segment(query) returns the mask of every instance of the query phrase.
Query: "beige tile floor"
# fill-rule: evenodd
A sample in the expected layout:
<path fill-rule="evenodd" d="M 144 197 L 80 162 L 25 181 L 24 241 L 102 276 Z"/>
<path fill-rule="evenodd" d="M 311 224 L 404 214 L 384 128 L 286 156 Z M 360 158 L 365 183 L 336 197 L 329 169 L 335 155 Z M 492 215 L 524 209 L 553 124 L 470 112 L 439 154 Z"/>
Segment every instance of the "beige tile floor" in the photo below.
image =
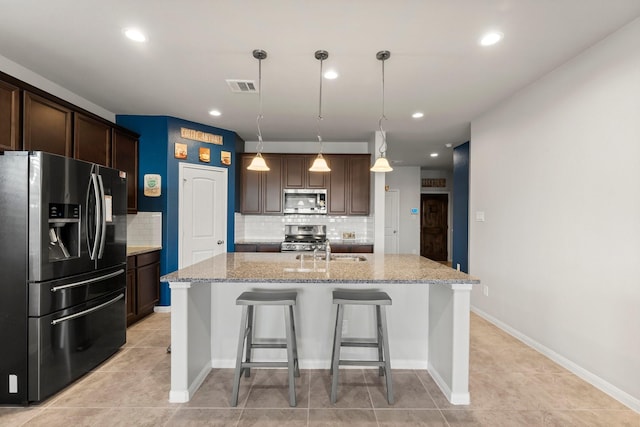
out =
<path fill-rule="evenodd" d="M 256 370 L 249 379 L 243 379 L 237 409 L 229 406 L 233 370 L 213 370 L 189 403 L 173 405 L 167 401 L 170 382 L 170 356 L 165 352 L 169 341 L 170 315 L 156 313 L 128 329 L 128 343 L 115 355 L 97 369 L 46 401 L 28 408 L 0 407 L 0 426 L 251 426 L 510 426 L 640 426 L 640 415 L 609 397 L 476 315 L 471 316 L 470 388 L 472 400 L 471 406 L 454 406 L 449 404 L 426 371 L 393 370 L 396 404 L 390 406 L 386 403 L 384 384 L 374 370 L 341 370 L 338 402 L 334 407 L 329 403 L 330 378 L 326 370 L 303 370 L 296 383 L 298 407 L 288 407 L 286 371 L 282 370 Z"/>

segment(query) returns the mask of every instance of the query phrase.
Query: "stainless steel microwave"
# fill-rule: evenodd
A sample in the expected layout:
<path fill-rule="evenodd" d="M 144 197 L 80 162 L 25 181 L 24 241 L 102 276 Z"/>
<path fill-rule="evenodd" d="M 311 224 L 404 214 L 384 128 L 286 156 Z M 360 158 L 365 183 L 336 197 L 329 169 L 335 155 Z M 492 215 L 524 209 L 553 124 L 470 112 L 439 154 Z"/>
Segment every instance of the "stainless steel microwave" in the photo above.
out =
<path fill-rule="evenodd" d="M 327 189 L 284 189 L 284 202 L 283 210 L 284 214 L 327 214 Z"/>

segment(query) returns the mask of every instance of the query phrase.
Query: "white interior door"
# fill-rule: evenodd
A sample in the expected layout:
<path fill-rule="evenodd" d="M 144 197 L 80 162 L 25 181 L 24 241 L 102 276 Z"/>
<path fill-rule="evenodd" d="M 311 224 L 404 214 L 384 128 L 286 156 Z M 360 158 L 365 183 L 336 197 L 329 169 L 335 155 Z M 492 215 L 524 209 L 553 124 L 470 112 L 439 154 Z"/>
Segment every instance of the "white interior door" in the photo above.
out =
<path fill-rule="evenodd" d="M 385 253 L 396 254 L 399 252 L 399 190 L 392 190 L 385 191 Z"/>
<path fill-rule="evenodd" d="M 227 217 L 227 169 L 221 168 L 184 163 L 180 163 L 179 176 L 180 185 L 179 194 L 179 268 L 183 268 L 226 251 Z"/>

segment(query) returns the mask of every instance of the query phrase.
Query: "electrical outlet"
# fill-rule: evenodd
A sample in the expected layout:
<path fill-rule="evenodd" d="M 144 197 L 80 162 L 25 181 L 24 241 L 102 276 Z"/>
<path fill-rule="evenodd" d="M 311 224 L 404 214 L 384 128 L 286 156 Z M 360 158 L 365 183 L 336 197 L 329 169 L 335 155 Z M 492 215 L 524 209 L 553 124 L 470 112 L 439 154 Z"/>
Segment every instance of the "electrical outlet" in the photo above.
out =
<path fill-rule="evenodd" d="M 345 335 L 348 333 L 348 320 L 343 320 L 342 327 L 342 334 Z"/>
<path fill-rule="evenodd" d="M 483 285 L 483 295 L 488 297 L 489 295 L 489 289 L 488 285 Z"/>
<path fill-rule="evenodd" d="M 458 262 L 456 267 L 457 271 L 460 271 L 461 267 L 459 263 Z"/>

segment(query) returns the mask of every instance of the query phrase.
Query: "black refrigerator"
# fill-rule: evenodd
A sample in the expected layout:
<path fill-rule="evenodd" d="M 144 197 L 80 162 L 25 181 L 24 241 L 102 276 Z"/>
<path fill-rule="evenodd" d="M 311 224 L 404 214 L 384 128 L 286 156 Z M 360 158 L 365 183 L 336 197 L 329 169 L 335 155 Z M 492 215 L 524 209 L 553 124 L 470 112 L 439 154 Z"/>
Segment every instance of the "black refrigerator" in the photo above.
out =
<path fill-rule="evenodd" d="M 0 404 L 26 404 L 43 400 L 94 368 L 113 354 L 125 343 L 126 335 L 126 173 L 87 162 L 41 152 L 6 152 L 0 155 Z"/>

